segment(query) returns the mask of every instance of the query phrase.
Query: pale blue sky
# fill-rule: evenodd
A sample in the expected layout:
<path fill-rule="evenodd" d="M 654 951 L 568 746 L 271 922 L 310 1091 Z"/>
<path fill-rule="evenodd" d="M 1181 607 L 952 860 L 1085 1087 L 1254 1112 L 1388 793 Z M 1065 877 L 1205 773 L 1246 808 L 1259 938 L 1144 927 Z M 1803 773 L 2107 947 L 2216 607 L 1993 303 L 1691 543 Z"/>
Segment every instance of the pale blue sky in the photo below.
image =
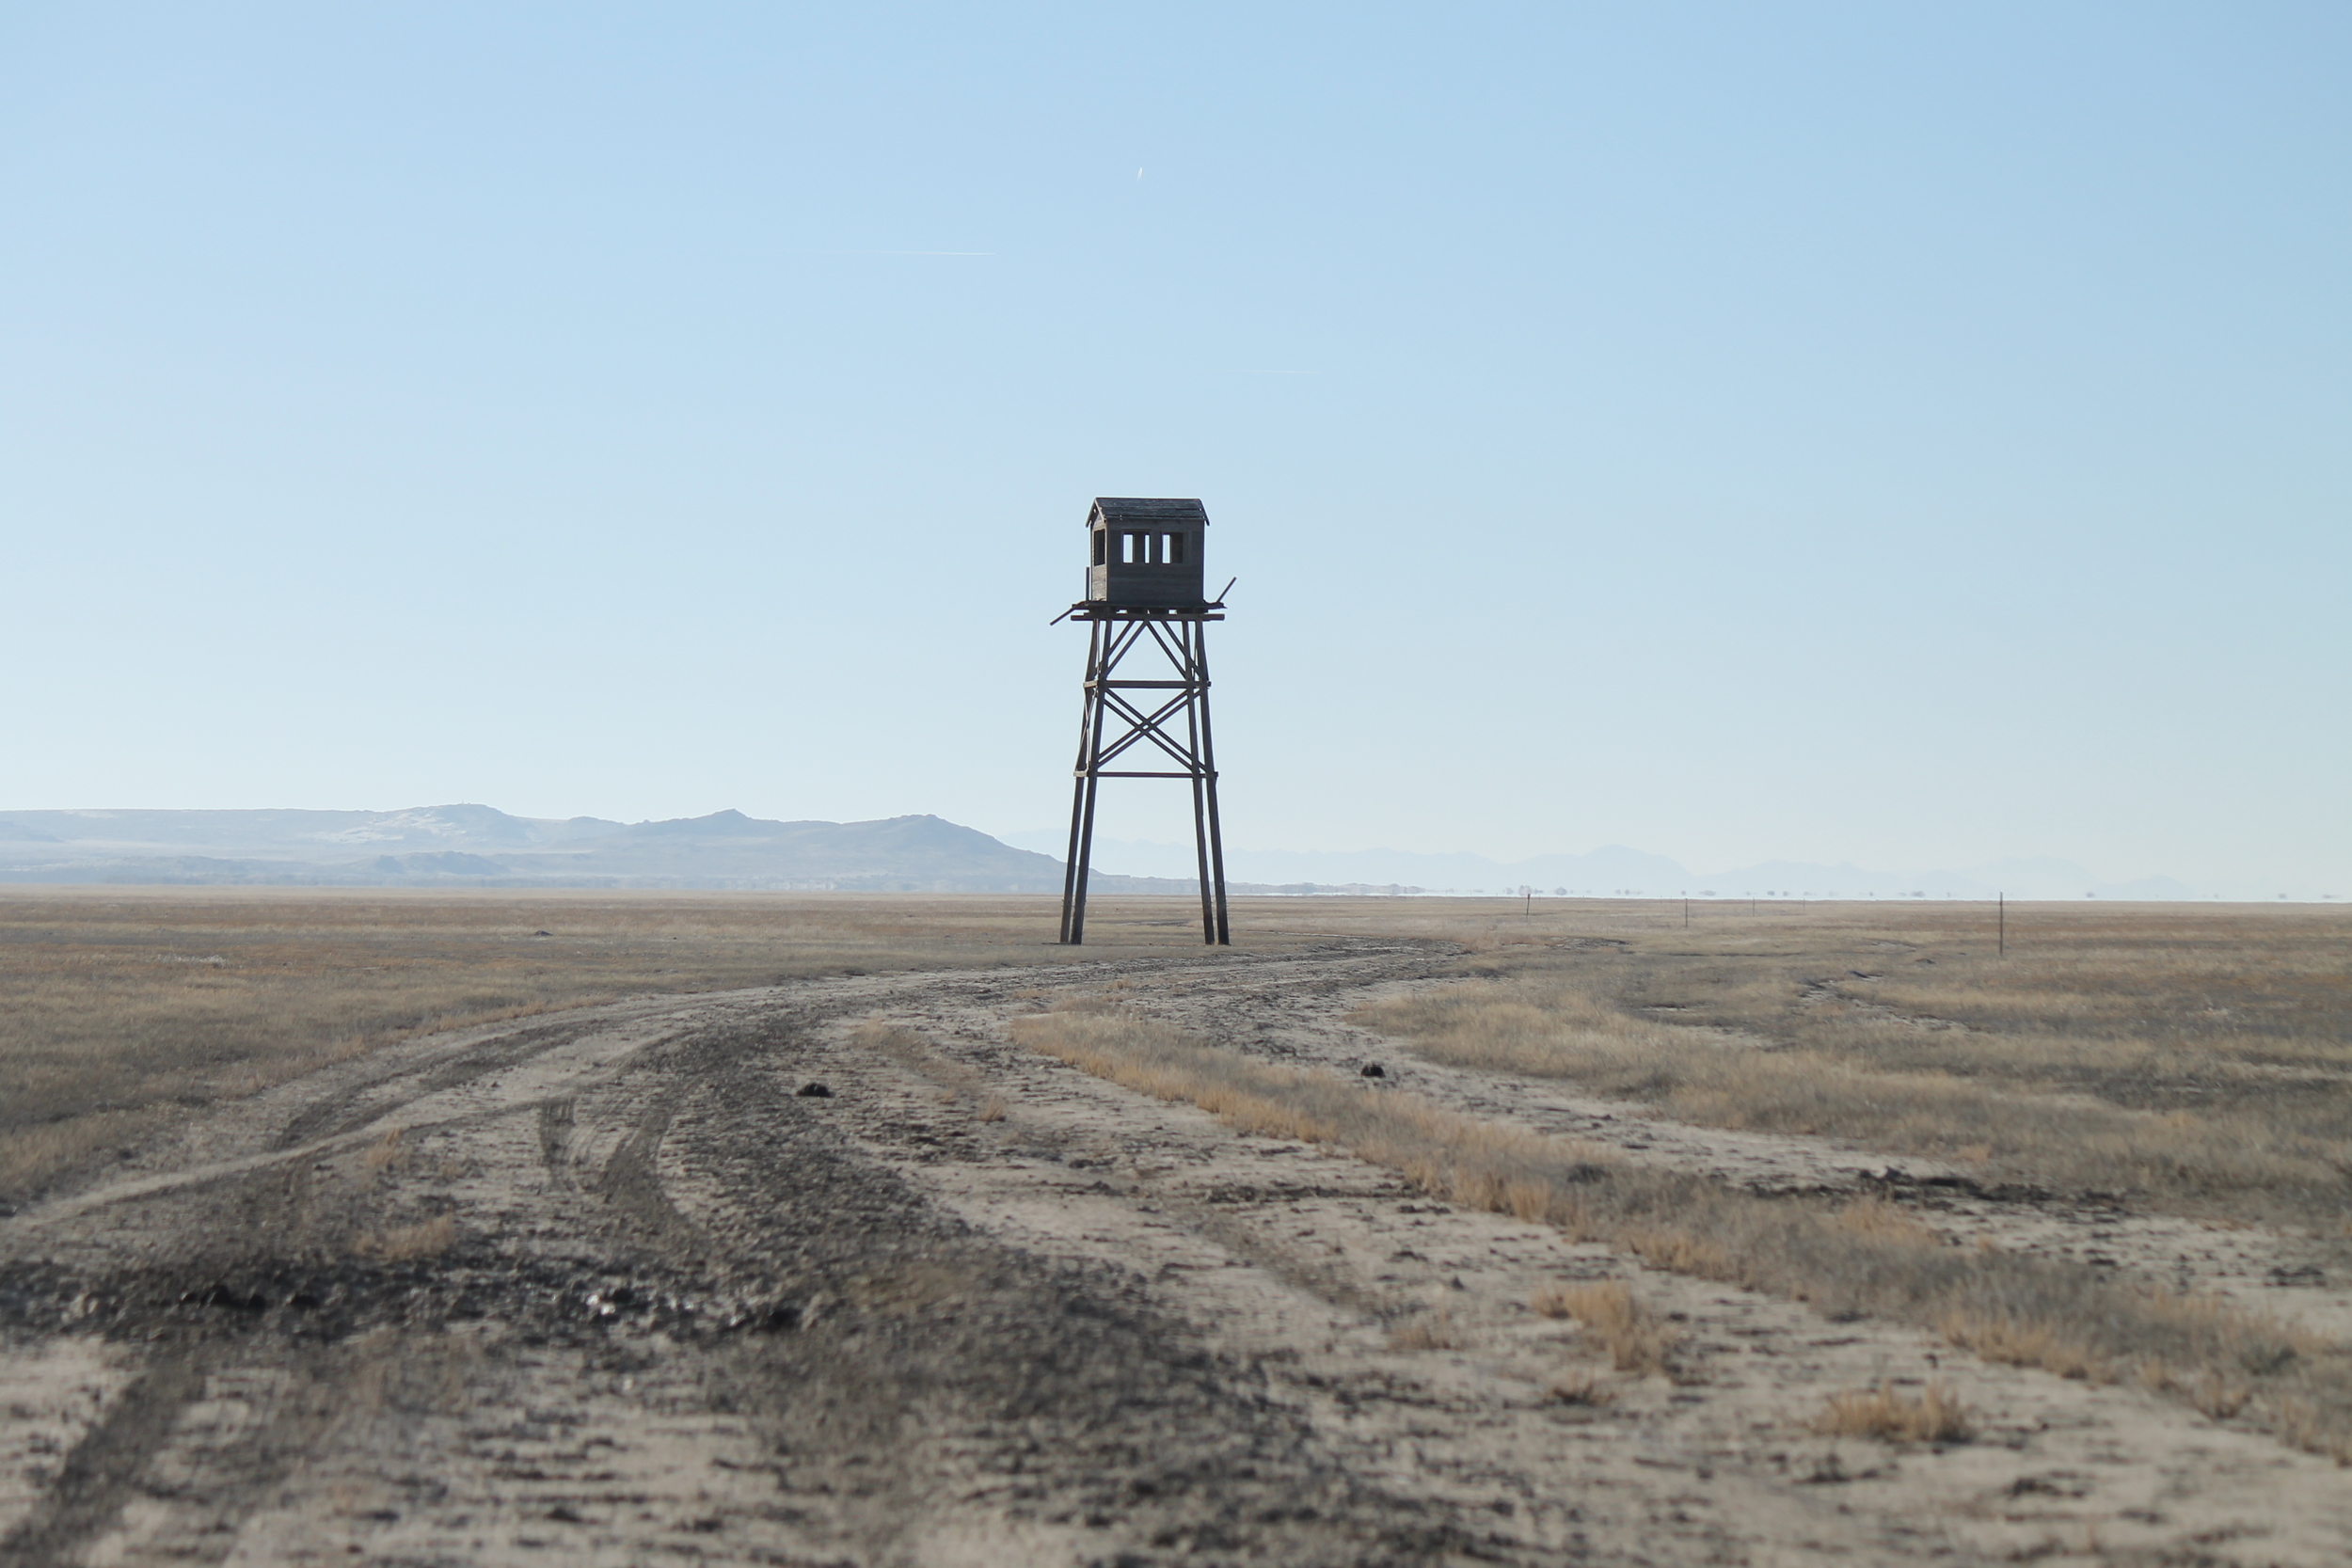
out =
<path fill-rule="evenodd" d="M 1043 624 L 1079 590 L 1084 509 L 1096 493 L 1203 496 L 1214 580 L 1242 577 L 1215 654 L 1231 835 L 1250 847 L 1470 849 L 1505 859 L 1626 842 L 1706 868 L 1777 857 L 1917 866 L 2058 854 L 2103 874 L 2352 885 L 2352 632 L 2345 607 L 2352 490 L 2352 8 L 2132 5 L 970 8 L 0 5 L 0 515 L 8 695 L 0 806 L 391 806 L 466 800 L 534 815 L 866 817 L 927 811 L 1001 832 L 1062 815 L 1083 633 Z M 1162 837 L 1167 819 L 1131 796 L 1110 801 L 1105 832 Z"/>

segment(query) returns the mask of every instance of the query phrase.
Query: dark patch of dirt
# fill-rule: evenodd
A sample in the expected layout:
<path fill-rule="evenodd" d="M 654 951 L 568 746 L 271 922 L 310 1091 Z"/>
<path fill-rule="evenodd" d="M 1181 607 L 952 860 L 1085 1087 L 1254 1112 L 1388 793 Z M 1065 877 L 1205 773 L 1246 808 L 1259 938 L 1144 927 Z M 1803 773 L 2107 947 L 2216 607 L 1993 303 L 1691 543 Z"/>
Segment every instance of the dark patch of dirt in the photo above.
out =
<path fill-rule="evenodd" d="M 15 1341 L 75 1333 L 147 1347 L 148 1367 L 76 1445 L 40 1505 L 0 1544 L 0 1563 L 55 1562 L 75 1554 L 109 1527 L 193 1402 L 229 1367 L 278 1375 L 270 1418 L 215 1446 L 204 1527 L 230 1539 L 285 1469 L 289 1411 L 310 1408 L 352 1376 L 352 1355 L 413 1359 L 462 1330 L 485 1360 L 466 1381 L 489 1386 L 560 1349 L 607 1370 L 689 1360 L 707 1410 L 748 1422 L 771 1458 L 779 1497 L 825 1526 L 810 1535 L 852 1560 L 897 1560 L 947 1498 L 983 1497 L 996 1525 L 1091 1532 L 1116 1562 L 1417 1563 L 1480 1560 L 1476 1535 L 1441 1510 L 1398 1497 L 1329 1459 L 1295 1410 L 1267 1397 L 1261 1373 L 1206 1351 L 1199 1334 L 1155 1307 L 1131 1274 L 1040 1259 L 991 1240 L 863 1158 L 770 1065 L 790 1054 L 803 1016 L 704 1032 L 657 1047 L 621 1075 L 615 1095 L 629 1107 L 612 1151 L 581 1181 L 548 1183 L 545 1225 L 527 1234 L 466 1233 L 432 1258 L 375 1261 L 333 1245 L 374 1220 L 373 1186 L 275 1167 L 126 1204 L 148 1244 L 92 1267 L 88 1252 L 0 1262 L 0 1332 Z M 516 1119 L 529 1158 L 551 1171 L 567 1169 L 587 1106 L 571 1095 Z M 301 1111 L 278 1136 L 279 1148 L 361 1126 L 352 1103 L 384 1095 L 374 1084 Z M 566 1036 L 549 1026 L 485 1053 L 502 1067 Z M 477 1069 L 423 1074 L 419 1091 L 482 1077 Z M 698 1194 L 690 1216 L 670 1189 L 681 1166 Z"/>

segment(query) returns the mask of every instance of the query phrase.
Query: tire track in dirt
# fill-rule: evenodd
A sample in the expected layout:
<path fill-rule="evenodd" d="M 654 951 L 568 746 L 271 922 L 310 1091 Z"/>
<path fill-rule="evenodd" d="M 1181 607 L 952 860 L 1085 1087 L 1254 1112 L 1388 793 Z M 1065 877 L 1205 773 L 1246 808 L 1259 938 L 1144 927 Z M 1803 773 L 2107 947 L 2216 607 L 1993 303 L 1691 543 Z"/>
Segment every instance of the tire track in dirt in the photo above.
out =
<path fill-rule="evenodd" d="M 1243 1026 L 1216 991 L 1142 981 L 1121 993 L 1164 1019 L 1233 1050 L 1352 1075 L 1366 1059 L 1382 1062 L 1394 1082 L 1479 1119 L 1604 1144 L 1638 1162 L 1693 1171 L 1756 1192 L 1873 1193 L 1904 1204 L 1952 1240 L 2132 1272 L 2151 1284 L 2177 1291 L 2202 1290 L 2338 1340 L 2352 1339 L 2352 1290 L 2344 1287 L 2342 1245 L 2265 1226 L 2206 1221 L 2143 1210 L 2107 1194 L 2073 1194 L 2010 1184 L 1987 1184 L 1942 1162 L 1878 1150 L 1831 1138 L 1706 1128 L 1678 1121 L 1643 1104 L 1581 1095 L 1555 1081 L 1428 1062 L 1387 1037 L 1347 1022 L 1344 1015 L 1368 1002 L 1409 989 L 1407 980 L 1334 987 L 1319 974 L 1314 984 L 1261 986 Z"/>
<path fill-rule="evenodd" d="M 795 1136 L 847 1153 L 857 1148 L 834 1126 L 865 1069 L 852 1050 L 831 1049 L 822 1063 L 841 1096 L 812 1103 L 790 1093 L 803 1062 L 780 1072 L 746 1053 L 677 1125 L 664 1180 L 698 1221 L 728 1239 L 735 1257 L 759 1256 L 813 1284 L 798 1336 L 767 1338 L 746 1355 L 757 1371 L 744 1386 L 793 1478 L 847 1499 L 851 1532 L 875 1559 L 939 1561 L 963 1544 L 1012 1561 L 1023 1540 L 1055 1560 L 1154 1561 L 1199 1553 L 1238 1561 L 1403 1562 L 1479 1560 L 1474 1536 L 1412 1497 L 1398 1497 L 1333 1463 L 1294 1412 L 1264 1398 L 1252 1369 L 1208 1353 L 1191 1325 L 1164 1312 L 1128 1270 L 1093 1261 L 1046 1260 L 935 1208 L 920 1190 L 863 1157 L 776 1169 L 776 1131 L 789 1106 Z"/>
<path fill-rule="evenodd" d="M 2179 1553 L 2209 1562 L 2334 1562 L 2352 1533 L 2352 1513 L 2330 1465 L 2140 1393 L 1979 1363 L 1926 1334 L 1880 1323 L 1831 1322 L 1806 1307 L 1649 1272 L 1506 1219 L 1432 1205 L 1375 1172 L 1351 1192 L 1327 1173 L 1358 1167 L 1293 1143 L 1233 1134 L 1187 1106 L 1163 1106 L 1009 1045 L 1004 1013 L 935 999 L 876 1018 L 916 1030 L 953 1070 L 928 1076 L 947 1092 L 979 1075 L 1011 1106 L 1003 1155 L 959 1161 L 953 1139 L 907 1135 L 928 1117 L 923 1087 L 874 1079 L 849 1101 L 868 1147 L 927 1180 L 948 1207 L 1044 1252 L 1120 1259 L 1148 1274 L 1185 1317 L 1225 1333 L 1331 1432 L 1355 1433 L 1367 1447 L 1359 1461 L 1408 1447 L 1422 1481 L 1466 1512 L 1509 1508 L 1516 1550 L 1638 1548 L 1645 1561 L 1709 1560 L 1719 1552 L 1777 1561 L 1842 1551 L 1870 1561 L 2041 1556 L 2096 1539 L 2123 1553 Z M 1223 1044 L 1352 1073 L 1368 1053 L 1393 1065 L 1394 1048 L 1340 1022 L 1363 996 L 1325 969 L 1311 986 L 1263 988 L 1272 964 L 1192 988 L 1127 976 L 1116 998 Z M 1528 1312 L 1530 1296 L 1565 1279 L 1629 1277 L 1661 1311 L 1689 1324 L 1689 1382 L 1623 1390 L 1606 1414 L 1547 1405 L 1542 1391 L 1561 1369 L 1563 1331 Z M 1809 1429 L 1829 1394 L 1937 1378 L 1955 1383 L 1978 1408 L 1986 1441 L 1928 1457 L 1839 1450 Z M 1465 1108 L 1505 1121 L 1516 1098 L 1554 1088 L 1508 1081 L 1471 1085 Z M 1655 1121 L 1637 1117 L 1626 1143 L 1654 1148 Z M 894 1065 L 920 1076 L 923 1052 L 899 1050 Z M 1868 1190 L 1867 1161 L 1855 1161 L 1846 1190 Z"/>
<path fill-rule="evenodd" d="M 1224 1045 L 1343 1069 L 1398 1054 L 1342 1018 L 1383 990 L 1456 978 L 1432 944 L 1348 941 L 1302 956 L 1216 954 L 1035 972 L 850 977 L 721 996 L 623 1004 L 404 1045 L 233 1106 L 129 1177 L 0 1223 L 0 1334 L 28 1355 L 63 1334 L 177 1335 L 215 1359 L 195 1386 L 150 1368 L 84 1430 L 61 1477 L 12 1536 L 125 1560 L 220 1547 L 257 1560 L 632 1561 L 681 1550 L 716 1562 L 1469 1562 L 1989 1560 L 2100 1532 L 2113 1545 L 2228 1561 L 2331 1561 L 2352 1518 L 2311 1502 L 2318 1464 L 2133 1393 L 1967 1366 L 1986 1440 L 1941 1454 L 1835 1448 L 1806 1429 L 1827 1392 L 1954 1372 L 1961 1358 L 1919 1335 L 1647 1272 L 1538 1227 L 1431 1203 L 1381 1170 L 1231 1132 L 1197 1111 L 1132 1095 L 1011 1045 L 1004 1021 L 1053 995 L 1106 988 Z M 1540 1287 L 1618 1276 L 1687 1326 L 1685 1380 L 1616 1378 L 1608 1405 L 1553 1398 L 1552 1380 L 1592 1366 L 1574 1331 L 1526 1309 Z M 1724 1152 L 1701 1131 L 1613 1111 L 1599 1135 L 1652 1158 L 1750 1161 L 1863 1181 L 1851 1152 L 1770 1140 Z M 1548 1086 L 1409 1067 L 1401 1077 L 1481 1116 L 1547 1126 L 1594 1115 Z M 388 1246 L 446 1215 L 446 1250 L 405 1260 Z M 856 1023 L 878 1016 L 918 1031 L 915 1046 L 858 1043 Z"/>
<path fill-rule="evenodd" d="M 207 1358 L 192 1349 L 166 1350 L 157 1354 L 65 1459 L 58 1477 L 25 1519 L 0 1540 L 0 1564 L 8 1568 L 43 1568 L 71 1560 L 87 1540 L 114 1520 L 163 1444 L 172 1419 L 201 1390 Z"/>
<path fill-rule="evenodd" d="M 362 1130 L 379 1121 L 389 1109 L 384 1101 L 392 1096 L 406 1103 L 442 1090 L 461 1087 L 492 1074 L 519 1065 L 555 1046 L 570 1042 L 578 1034 L 577 1024 L 560 1022 L 521 1028 L 477 1041 L 461 1057 L 405 1071 L 387 1072 L 314 1101 L 287 1120 L 273 1141 L 279 1150 L 325 1141 Z"/>
<path fill-rule="evenodd" d="M 651 1245 L 678 1258 L 694 1258 L 707 1249 L 702 1234 L 671 1201 L 656 1167 L 660 1145 L 678 1108 L 694 1089 L 691 1083 L 671 1083 L 655 1095 L 604 1163 L 592 1189 L 624 1224 L 632 1225 Z"/>
<path fill-rule="evenodd" d="M 231 1545 L 267 1557 L 322 1551 L 498 1559 L 563 1543 L 632 1558 L 668 1528 L 727 1537 L 725 1553 L 872 1561 L 1089 1560 L 1110 1543 L 1139 1563 L 1203 1552 L 1235 1560 L 1452 1562 L 1483 1560 L 1471 1533 L 1332 1464 L 1289 1409 L 1264 1402 L 1252 1369 L 1210 1354 L 1118 1269 L 1043 1262 L 945 1215 L 843 1141 L 787 1082 L 837 1065 L 803 1038 L 813 1022 L 927 986 L 904 979 L 750 995 L 636 1018 L 642 1035 L 580 1051 L 611 1019 L 591 1014 L 495 1042 L 480 1070 L 458 1070 L 425 1049 L 406 1073 L 325 1074 L 214 1133 L 209 1165 L 139 1177 L 21 1215 L 4 1230 L 10 1254 L 51 1253 L 53 1327 L 95 1294 L 105 1327 L 131 1336 L 175 1323 L 225 1356 L 211 1382 L 150 1376 L 81 1436 L 69 1473 L 138 1479 L 134 1486 L 55 1488 L 25 1541 L 99 1543 L 111 1560 Z M 252 1432 L 281 1429 L 311 1402 L 301 1341 L 372 1347 L 338 1376 L 389 1386 L 449 1358 L 461 1332 L 474 1349 L 455 1411 L 364 1402 L 282 1481 L 254 1464 Z M 407 1269 L 354 1266 L 346 1246 L 421 1199 L 467 1223 L 447 1254 Z M 631 1520 L 591 1454 L 618 1450 L 664 1476 L 682 1519 Z M 373 1467 L 388 1429 L 433 1432 L 427 1481 L 391 1494 Z M 550 1435 L 484 1445 L 471 1432 L 555 1433 L 601 1422 L 617 1434 L 569 1447 Z M 612 1410 L 651 1401 L 668 1428 L 657 1439 Z M 227 1425 L 207 1416 L 229 1377 L 247 1415 Z M 708 1508 L 714 1474 L 735 1477 L 732 1496 Z M 522 1407 L 512 1419 L 469 1420 L 502 1402 Z M 506 1538 L 465 1534 L 496 1517 Z"/>

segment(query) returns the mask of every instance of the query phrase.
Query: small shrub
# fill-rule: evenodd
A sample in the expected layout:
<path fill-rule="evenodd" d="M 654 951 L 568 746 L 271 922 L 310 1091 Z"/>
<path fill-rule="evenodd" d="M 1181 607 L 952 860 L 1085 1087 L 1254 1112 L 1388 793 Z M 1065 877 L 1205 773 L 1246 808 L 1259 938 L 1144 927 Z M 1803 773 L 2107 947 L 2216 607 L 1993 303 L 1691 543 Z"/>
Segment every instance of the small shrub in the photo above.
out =
<path fill-rule="evenodd" d="M 2242 1383 L 2215 1371 L 2209 1370 L 2186 1383 L 2185 1390 L 2195 1408 L 2212 1419 L 2223 1420 L 2236 1416 L 2251 1399 L 2251 1391 Z"/>
<path fill-rule="evenodd" d="M 1626 1232 L 1620 1242 L 1649 1266 L 1662 1271 L 1721 1280 L 1740 1281 L 1743 1276 L 1741 1263 L 1728 1248 L 1708 1238 L 1693 1235 L 1687 1230 L 1649 1228 Z"/>
<path fill-rule="evenodd" d="M 1671 1357 L 1682 1338 L 1677 1331 L 1650 1313 L 1633 1296 L 1626 1283 L 1613 1280 L 1597 1284 L 1556 1288 L 1540 1293 L 1530 1304 L 1544 1316 L 1574 1319 L 1590 1331 L 1596 1343 L 1608 1352 L 1617 1371 L 1662 1374 L 1670 1370 Z"/>
<path fill-rule="evenodd" d="M 1463 1340 L 1447 1309 L 1440 1307 L 1418 1314 L 1391 1331 L 1388 1341 L 1391 1349 L 1409 1350 L 1450 1350 L 1462 1348 Z"/>
<path fill-rule="evenodd" d="M 1938 1327 L 1948 1341 L 1994 1362 L 2042 1369 L 2069 1379 L 2087 1379 L 2103 1370 L 2100 1360 L 2086 1343 L 2050 1321 L 2027 1321 L 1956 1310 L 1947 1314 Z"/>
<path fill-rule="evenodd" d="M 1563 1373 L 1550 1384 L 1547 1392 L 1551 1399 L 1566 1404 L 1600 1409 L 1613 1402 L 1616 1394 L 1603 1383 L 1598 1373 L 1587 1370 L 1577 1370 Z"/>
<path fill-rule="evenodd" d="M 359 1238 L 353 1249 L 361 1256 L 390 1263 L 411 1261 L 440 1255 L 454 1242 L 456 1227 L 454 1214 L 443 1214 L 437 1218 Z"/>
<path fill-rule="evenodd" d="M 1874 1438 L 1891 1442 L 1955 1443 L 1967 1441 L 1975 1434 L 1967 1406 L 1940 1381 L 1931 1381 L 1919 1396 L 1905 1395 L 1883 1384 L 1872 1391 L 1835 1394 L 1813 1427 L 1823 1435 Z"/>

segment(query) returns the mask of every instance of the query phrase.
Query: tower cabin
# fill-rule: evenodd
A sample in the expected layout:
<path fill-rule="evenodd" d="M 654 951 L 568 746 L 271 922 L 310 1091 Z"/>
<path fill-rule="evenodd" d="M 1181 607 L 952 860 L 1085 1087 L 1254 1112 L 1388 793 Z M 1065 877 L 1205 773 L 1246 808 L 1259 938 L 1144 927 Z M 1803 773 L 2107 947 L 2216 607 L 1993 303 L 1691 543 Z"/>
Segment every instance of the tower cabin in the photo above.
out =
<path fill-rule="evenodd" d="M 1089 552 L 1087 602 L 1105 607 L 1184 610 L 1208 609 L 1203 584 L 1203 548 L 1208 520 L 1200 501 L 1196 499 L 1097 498 L 1088 519 Z"/>

